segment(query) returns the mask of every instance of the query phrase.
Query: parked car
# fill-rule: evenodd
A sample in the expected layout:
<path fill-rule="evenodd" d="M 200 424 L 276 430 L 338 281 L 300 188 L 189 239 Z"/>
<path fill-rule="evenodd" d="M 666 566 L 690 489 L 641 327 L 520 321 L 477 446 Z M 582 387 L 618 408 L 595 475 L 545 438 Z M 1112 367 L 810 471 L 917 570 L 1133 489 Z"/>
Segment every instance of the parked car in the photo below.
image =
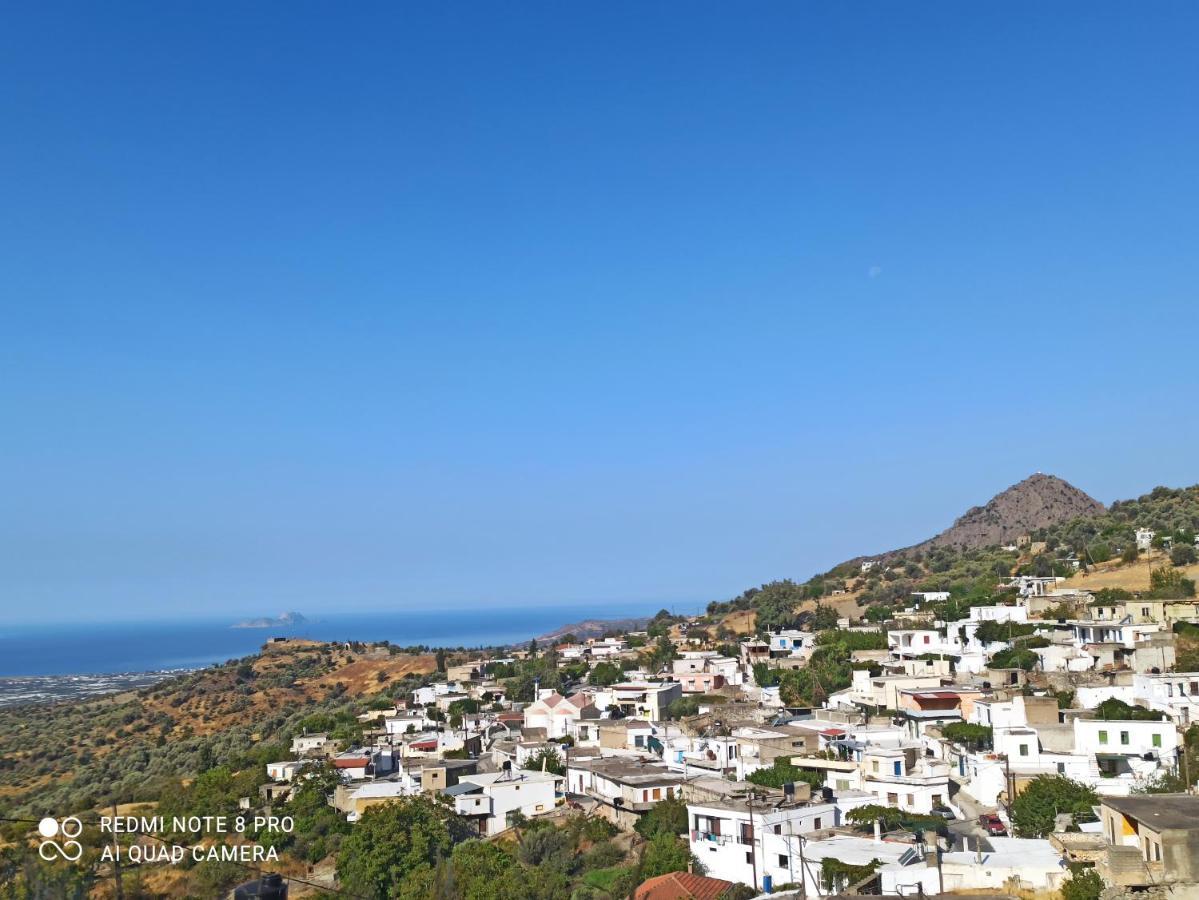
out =
<path fill-rule="evenodd" d="M 946 806 L 933 806 L 931 812 L 932 814 L 943 818 L 950 821 L 956 819 L 956 815 L 950 807 Z"/>
<path fill-rule="evenodd" d="M 984 814 L 979 816 L 979 824 L 989 835 L 996 836 L 1005 836 L 1007 833 L 1005 826 L 998 816 L 993 814 Z"/>

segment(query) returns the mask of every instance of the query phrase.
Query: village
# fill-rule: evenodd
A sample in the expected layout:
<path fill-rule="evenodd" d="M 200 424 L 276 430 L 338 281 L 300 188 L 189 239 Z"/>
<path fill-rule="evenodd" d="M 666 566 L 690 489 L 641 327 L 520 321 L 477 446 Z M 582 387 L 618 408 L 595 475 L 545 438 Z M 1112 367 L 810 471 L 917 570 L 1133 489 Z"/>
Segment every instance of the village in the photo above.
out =
<path fill-rule="evenodd" d="M 1176 624 L 1199 622 L 1199 601 L 1092 592 L 1063 576 L 1014 575 L 998 585 L 991 603 L 970 606 L 967 617 L 944 622 L 934 612 L 948 592 L 917 592 L 886 622 L 840 617 L 826 627 L 783 628 L 718 639 L 693 616 L 654 621 L 648 629 L 484 654 L 458 653 L 436 674 L 389 708 L 362 712 L 360 743 L 312 732 L 294 736 L 289 757 L 270 762 L 259 796 L 242 802 L 284 815 L 293 790 L 321 766 L 337 775 L 328 803 L 353 824 L 376 805 L 426 795 L 448 806 L 480 839 L 499 840 L 533 819 L 584 813 L 629 834 L 662 803 L 685 808 L 689 871 L 658 875 L 636 888 L 636 898 L 737 896 L 934 895 L 962 892 L 1055 893 L 1077 878 L 1101 879 L 1105 895 L 1199 896 L 1199 804 L 1184 738 L 1199 710 L 1199 672 L 1176 670 Z M 849 647 L 850 683 L 806 707 L 787 704 L 778 674 L 805 670 L 832 643 Z M 553 688 L 536 680 L 528 700 L 513 698 L 505 675 L 533 661 L 554 674 Z M 1154 534 L 1141 529 L 1136 540 L 1148 549 Z M 864 560 L 862 576 L 887 561 Z"/>

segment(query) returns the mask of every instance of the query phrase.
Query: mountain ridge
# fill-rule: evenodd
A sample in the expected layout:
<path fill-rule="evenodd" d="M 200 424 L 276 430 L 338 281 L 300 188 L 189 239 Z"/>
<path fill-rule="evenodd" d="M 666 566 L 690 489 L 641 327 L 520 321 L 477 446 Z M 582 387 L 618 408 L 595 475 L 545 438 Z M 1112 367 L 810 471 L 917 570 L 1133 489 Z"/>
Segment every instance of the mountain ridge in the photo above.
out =
<path fill-rule="evenodd" d="M 1108 510 L 1105 505 L 1058 476 L 1037 472 L 999 492 L 983 505 L 971 507 L 943 531 L 917 544 L 851 560 L 884 559 L 911 552 L 920 552 L 943 547 L 958 549 L 977 549 L 1014 542 L 1020 537 L 1050 526 L 1061 525 L 1077 518 L 1102 514 Z"/>

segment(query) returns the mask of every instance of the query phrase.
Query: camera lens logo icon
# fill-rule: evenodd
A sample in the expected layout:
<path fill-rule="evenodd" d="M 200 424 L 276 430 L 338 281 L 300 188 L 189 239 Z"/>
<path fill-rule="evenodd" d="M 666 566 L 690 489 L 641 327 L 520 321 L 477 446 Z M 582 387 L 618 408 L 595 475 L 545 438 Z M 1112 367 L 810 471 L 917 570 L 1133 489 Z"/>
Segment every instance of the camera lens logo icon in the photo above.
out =
<path fill-rule="evenodd" d="M 82 845 L 75 839 L 81 835 L 83 830 L 82 822 L 77 817 L 66 817 L 60 822 L 52 817 L 46 817 L 39 822 L 38 831 L 43 839 L 38 848 L 39 855 L 45 860 L 50 861 L 59 858 L 74 862 L 79 860 L 83 851 Z M 64 839 L 60 842 L 54 839 L 60 836 Z"/>

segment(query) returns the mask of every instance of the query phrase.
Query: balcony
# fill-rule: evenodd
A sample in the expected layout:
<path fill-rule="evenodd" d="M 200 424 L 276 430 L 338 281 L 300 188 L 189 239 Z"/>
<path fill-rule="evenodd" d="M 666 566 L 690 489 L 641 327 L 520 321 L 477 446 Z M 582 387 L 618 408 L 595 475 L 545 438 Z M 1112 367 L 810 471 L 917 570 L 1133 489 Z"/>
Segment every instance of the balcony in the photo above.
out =
<path fill-rule="evenodd" d="M 692 843 L 700 843 L 720 845 L 730 844 L 734 842 L 734 836 L 702 831 L 692 830 L 690 833 Z"/>

